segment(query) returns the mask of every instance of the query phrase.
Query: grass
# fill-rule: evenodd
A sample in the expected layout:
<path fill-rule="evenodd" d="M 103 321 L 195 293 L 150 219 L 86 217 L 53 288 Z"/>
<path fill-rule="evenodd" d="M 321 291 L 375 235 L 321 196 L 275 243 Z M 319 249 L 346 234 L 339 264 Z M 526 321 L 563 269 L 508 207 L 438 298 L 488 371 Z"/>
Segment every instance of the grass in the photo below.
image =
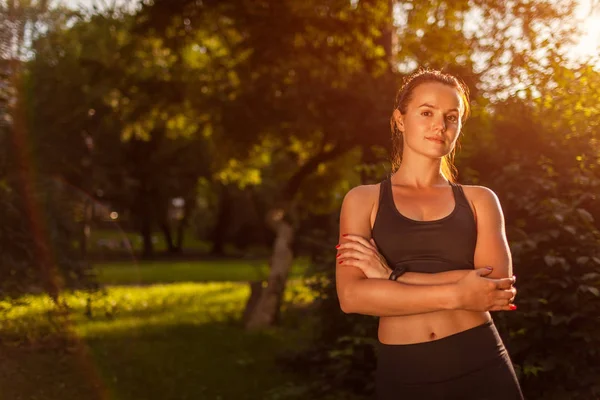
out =
<path fill-rule="evenodd" d="M 0 327 L 5 338 L 12 338 L 17 344 L 27 333 L 31 343 L 39 343 L 56 330 L 67 329 L 75 339 L 66 346 L 44 346 L 42 351 L 18 346 L 0 346 L 0 398 L 16 400 L 127 399 L 249 399 L 266 399 L 271 389 L 294 383 L 295 378 L 276 367 L 275 358 L 280 352 L 301 346 L 310 335 L 310 325 L 306 320 L 288 320 L 288 328 L 275 328 L 259 333 L 245 332 L 238 323 L 249 291 L 248 284 L 229 282 L 181 283 L 140 287 L 111 287 L 103 294 L 71 293 L 64 296 L 71 312 L 62 318 L 63 325 L 53 325 L 47 317 L 53 310 L 50 300 L 42 295 L 23 298 L 29 305 L 14 307 L 0 319 Z M 312 294 L 299 283 L 292 283 L 286 293 L 284 316 L 291 305 L 311 302 Z"/>
<path fill-rule="evenodd" d="M 99 282 L 112 285 L 143 285 L 161 283 L 189 282 L 226 281 L 242 281 L 265 280 L 269 271 L 267 262 L 263 260 L 212 260 L 210 261 L 188 261 L 174 263 L 167 261 L 149 261 L 121 263 L 102 263 L 95 266 Z M 308 259 L 297 259 L 294 264 L 290 274 L 292 278 L 302 276 L 308 265 Z"/>

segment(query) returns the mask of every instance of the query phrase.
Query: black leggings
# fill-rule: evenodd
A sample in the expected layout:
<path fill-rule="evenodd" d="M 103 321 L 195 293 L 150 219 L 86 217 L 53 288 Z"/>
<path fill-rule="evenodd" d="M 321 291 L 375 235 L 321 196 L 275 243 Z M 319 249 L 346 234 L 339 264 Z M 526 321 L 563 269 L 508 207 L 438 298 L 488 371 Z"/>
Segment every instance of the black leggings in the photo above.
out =
<path fill-rule="evenodd" d="M 493 322 L 491 321 L 476 327 L 434 341 L 407 345 L 396 345 L 378 344 L 378 360 L 376 377 L 377 400 L 406 400 L 419 399 L 436 400 L 440 399 L 473 400 L 522 400 L 523 396 L 508 354 Z"/>

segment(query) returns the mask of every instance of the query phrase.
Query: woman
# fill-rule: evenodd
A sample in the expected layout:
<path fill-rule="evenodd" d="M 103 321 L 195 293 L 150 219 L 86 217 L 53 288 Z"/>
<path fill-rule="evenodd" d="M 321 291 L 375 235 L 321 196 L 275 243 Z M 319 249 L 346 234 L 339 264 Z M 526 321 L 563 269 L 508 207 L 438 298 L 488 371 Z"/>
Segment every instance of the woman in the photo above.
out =
<path fill-rule="evenodd" d="M 408 78 L 398 95 L 391 121 L 396 153 L 393 174 L 380 184 L 359 186 L 349 191 L 342 203 L 336 273 L 337 292 L 343 312 L 379 316 L 376 386 L 379 399 L 499 399 L 523 399 L 512 364 L 488 311 L 516 310 L 512 303 L 516 294 L 510 254 L 505 235 L 503 215 L 497 198 L 491 190 L 478 186 L 461 186 L 453 182 L 452 159 L 461 128 L 469 113 L 468 88 L 453 76 L 436 71 L 420 71 Z"/>

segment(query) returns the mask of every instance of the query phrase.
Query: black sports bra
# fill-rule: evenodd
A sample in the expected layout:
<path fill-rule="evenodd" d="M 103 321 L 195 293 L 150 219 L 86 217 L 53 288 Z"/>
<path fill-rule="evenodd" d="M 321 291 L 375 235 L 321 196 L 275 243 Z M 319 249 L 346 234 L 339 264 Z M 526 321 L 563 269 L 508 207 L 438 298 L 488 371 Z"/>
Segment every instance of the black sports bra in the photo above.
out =
<path fill-rule="evenodd" d="M 416 272 L 433 273 L 461 269 L 474 269 L 474 255 L 477 237 L 477 230 L 474 215 L 460 185 L 451 183 L 455 203 L 455 207 L 449 215 L 441 219 L 430 221 L 419 221 L 407 218 L 399 212 L 394 203 L 390 177 L 381 182 L 380 189 L 379 206 L 372 232 L 372 236 L 391 269 L 403 264 L 409 271 Z"/>

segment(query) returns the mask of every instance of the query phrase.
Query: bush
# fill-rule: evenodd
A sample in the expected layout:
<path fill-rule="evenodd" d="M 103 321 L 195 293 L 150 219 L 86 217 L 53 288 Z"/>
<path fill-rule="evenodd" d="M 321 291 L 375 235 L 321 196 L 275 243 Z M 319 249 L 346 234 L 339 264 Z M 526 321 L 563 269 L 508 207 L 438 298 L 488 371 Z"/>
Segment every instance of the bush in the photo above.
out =
<path fill-rule="evenodd" d="M 76 248 L 77 227 L 72 216 L 74 199 L 68 197 L 68 193 L 62 190 L 62 185 L 54 181 L 41 179 L 37 182 L 29 184 L 26 196 L 16 189 L 17 185 L 6 179 L 0 187 L 0 252 L 2 259 L 0 266 L 0 301 L 15 298 L 26 293 L 45 291 L 57 302 L 62 288 L 91 287 L 93 281 L 90 275 L 90 270 L 81 258 Z"/>
<path fill-rule="evenodd" d="M 589 195 L 598 191 L 600 180 L 582 171 L 567 171 L 570 183 L 565 185 L 566 181 L 549 177 L 542 166 L 527 173 L 517 164 L 507 166 L 495 183 L 506 200 L 504 203 L 509 215 L 521 216 L 512 220 L 509 230 L 519 293 L 517 300 L 518 312 L 497 314 L 496 318 L 528 398 L 559 399 L 591 399 L 600 397 L 600 339 L 597 334 L 600 330 L 600 271 L 599 234 L 591 214 L 584 206 Z"/>

